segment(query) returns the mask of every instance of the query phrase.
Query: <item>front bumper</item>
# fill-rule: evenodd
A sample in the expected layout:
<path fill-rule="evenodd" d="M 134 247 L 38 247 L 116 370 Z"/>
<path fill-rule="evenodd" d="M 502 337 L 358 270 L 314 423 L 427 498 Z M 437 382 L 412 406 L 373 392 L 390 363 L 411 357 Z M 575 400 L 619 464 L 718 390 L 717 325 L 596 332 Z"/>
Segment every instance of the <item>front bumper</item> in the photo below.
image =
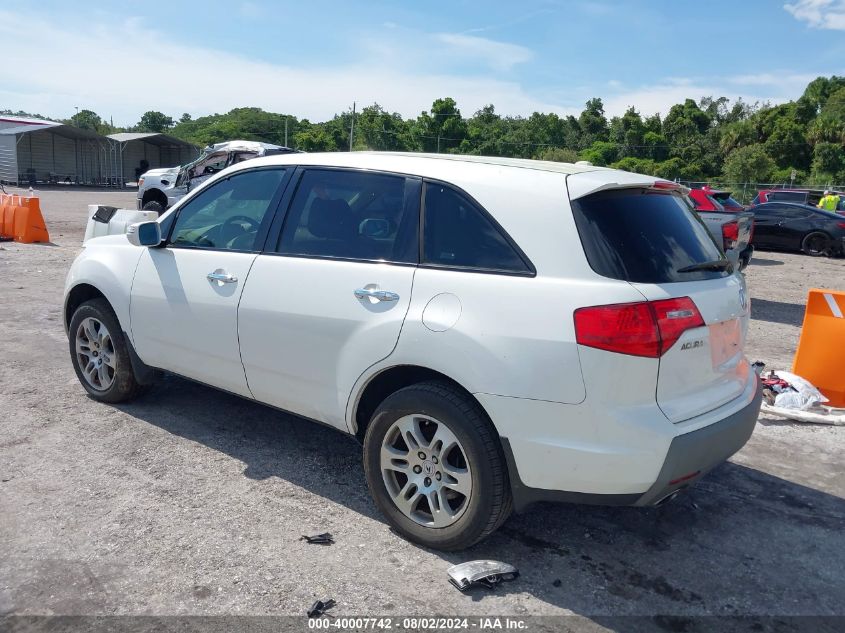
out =
<path fill-rule="evenodd" d="M 538 488 L 525 485 L 521 479 L 510 441 L 503 436 L 502 442 L 506 460 L 508 465 L 515 511 L 520 512 L 536 502 L 561 502 L 606 505 L 647 506 L 655 505 L 680 490 L 687 487 L 741 449 L 751 436 L 760 410 L 762 391 L 757 388 L 752 400 L 741 409 L 709 425 L 675 436 L 670 442 L 657 477 L 649 488 L 640 492 L 607 493 L 575 492 Z"/>

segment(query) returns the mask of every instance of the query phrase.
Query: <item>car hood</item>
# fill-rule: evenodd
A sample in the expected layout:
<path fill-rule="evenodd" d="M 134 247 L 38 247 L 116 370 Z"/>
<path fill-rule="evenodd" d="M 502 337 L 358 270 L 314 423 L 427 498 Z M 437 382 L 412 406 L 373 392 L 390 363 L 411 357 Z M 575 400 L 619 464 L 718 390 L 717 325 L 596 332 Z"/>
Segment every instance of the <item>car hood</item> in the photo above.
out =
<path fill-rule="evenodd" d="M 178 167 L 172 167 L 170 168 L 161 168 L 151 169 L 142 174 L 142 177 L 146 178 L 153 177 L 161 177 L 169 174 L 175 176 L 178 172 L 180 168 Z"/>

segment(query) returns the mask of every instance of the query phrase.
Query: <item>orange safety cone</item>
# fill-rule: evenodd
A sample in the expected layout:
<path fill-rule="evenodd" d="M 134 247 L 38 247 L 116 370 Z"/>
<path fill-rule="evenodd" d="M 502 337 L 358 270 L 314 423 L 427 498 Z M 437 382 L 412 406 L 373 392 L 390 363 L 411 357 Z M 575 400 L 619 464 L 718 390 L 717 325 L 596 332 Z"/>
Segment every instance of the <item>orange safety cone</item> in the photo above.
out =
<path fill-rule="evenodd" d="M 829 399 L 828 405 L 834 407 L 845 407 L 845 356 L 842 343 L 845 339 L 845 292 L 825 289 L 810 289 L 808 296 L 804 320 L 791 372 L 808 380 Z"/>
<path fill-rule="evenodd" d="M 40 209 L 40 202 L 38 197 L 22 198 L 20 206 L 17 207 L 14 215 L 14 237 L 15 241 L 23 243 L 33 243 L 35 242 L 46 243 L 50 241 L 49 235 L 42 215 Z"/>

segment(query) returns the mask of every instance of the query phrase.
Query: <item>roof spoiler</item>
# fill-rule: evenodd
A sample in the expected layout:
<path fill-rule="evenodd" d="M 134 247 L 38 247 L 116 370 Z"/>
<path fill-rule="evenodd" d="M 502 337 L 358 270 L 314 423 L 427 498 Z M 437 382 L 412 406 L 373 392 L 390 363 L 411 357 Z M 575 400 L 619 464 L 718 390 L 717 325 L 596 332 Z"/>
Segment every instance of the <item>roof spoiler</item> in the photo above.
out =
<path fill-rule="evenodd" d="M 570 199 L 574 200 L 603 191 L 619 189 L 643 188 L 669 192 L 676 191 L 683 195 L 688 194 L 690 190 L 685 186 L 675 182 L 650 176 L 621 171 L 603 171 L 578 173 L 567 176 L 567 183 Z"/>

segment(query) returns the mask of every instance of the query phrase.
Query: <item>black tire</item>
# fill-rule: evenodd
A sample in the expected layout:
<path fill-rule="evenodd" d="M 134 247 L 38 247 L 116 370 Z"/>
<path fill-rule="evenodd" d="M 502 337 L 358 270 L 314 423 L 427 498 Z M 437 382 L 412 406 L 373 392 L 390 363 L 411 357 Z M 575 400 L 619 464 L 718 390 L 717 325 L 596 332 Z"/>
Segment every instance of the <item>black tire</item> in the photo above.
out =
<path fill-rule="evenodd" d="M 103 299 L 92 299 L 81 304 L 73 314 L 69 327 L 69 348 L 73 367 L 80 382 L 93 399 L 108 403 L 117 403 L 129 401 L 144 393 L 150 386 L 138 383 L 131 363 L 128 346 L 116 315 L 107 301 Z M 84 374 L 81 365 L 82 360 L 76 349 L 77 334 L 81 323 L 89 317 L 97 320 L 107 327 L 113 349 L 114 370 L 111 384 L 105 389 L 99 389 L 89 383 Z"/>
<path fill-rule="evenodd" d="M 405 387 L 386 398 L 375 412 L 367 429 L 364 441 L 364 467 L 370 491 L 377 505 L 393 528 L 408 540 L 437 550 L 456 551 L 470 547 L 497 529 L 509 516 L 512 506 L 511 494 L 506 464 L 498 436 L 492 424 L 477 402 L 455 387 L 443 382 L 433 381 Z M 438 528 L 421 525 L 404 514 L 394 503 L 383 478 L 380 463 L 382 442 L 393 424 L 400 418 L 412 414 L 430 416 L 446 425 L 460 443 L 471 470 L 472 490 L 463 513 L 453 524 Z"/>
<path fill-rule="evenodd" d="M 815 231 L 807 234 L 802 240 L 801 247 L 802 252 L 810 256 L 816 257 L 829 255 L 833 245 L 833 241 L 831 237 L 825 233 L 820 231 Z"/>
<path fill-rule="evenodd" d="M 149 201 L 143 205 L 142 210 L 149 211 L 155 211 L 160 215 L 165 212 L 165 208 L 160 202 L 154 201 Z"/>

